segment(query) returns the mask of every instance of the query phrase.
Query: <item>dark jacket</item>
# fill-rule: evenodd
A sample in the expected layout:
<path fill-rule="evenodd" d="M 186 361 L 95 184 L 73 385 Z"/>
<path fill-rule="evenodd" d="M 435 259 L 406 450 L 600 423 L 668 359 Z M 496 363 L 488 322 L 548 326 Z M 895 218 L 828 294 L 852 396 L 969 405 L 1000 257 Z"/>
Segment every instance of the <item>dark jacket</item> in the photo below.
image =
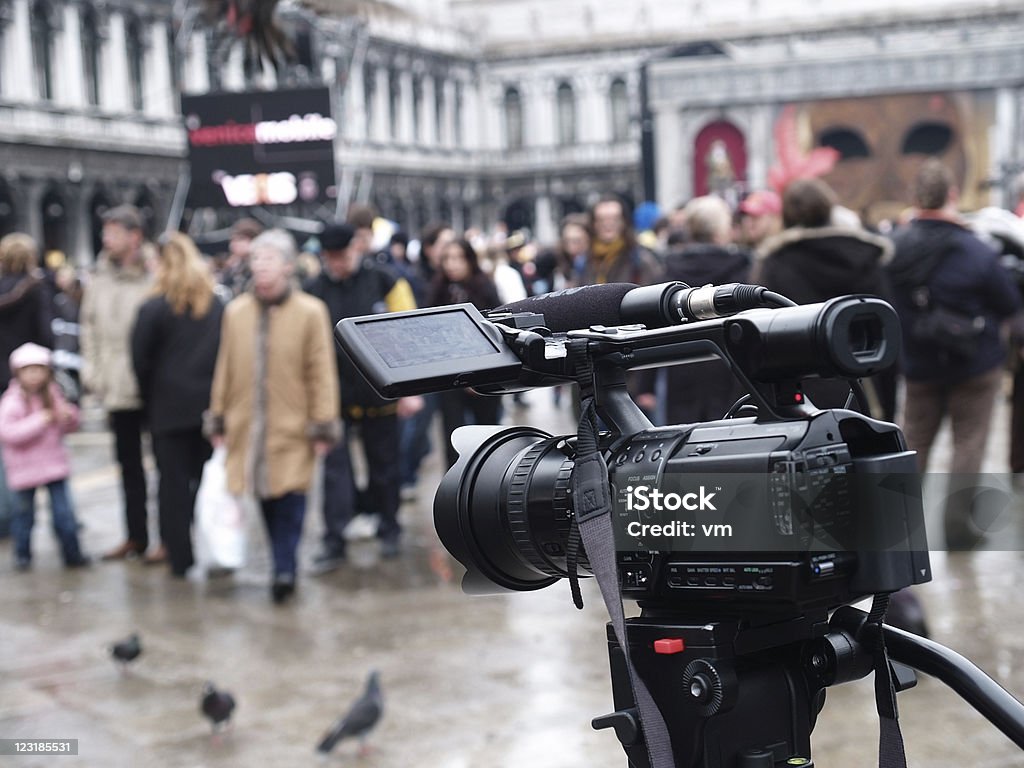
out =
<path fill-rule="evenodd" d="M 51 310 L 49 304 L 49 296 L 41 280 L 31 275 L 7 275 L 0 277 L 0 391 L 6 389 L 11 379 L 8 361 L 10 354 L 24 343 L 32 342 L 48 348 L 53 348 L 53 338 L 51 326 Z"/>
<path fill-rule="evenodd" d="M 390 269 L 369 258 L 364 258 L 358 270 L 345 280 L 335 280 L 325 270 L 303 286 L 307 293 L 322 300 L 328 307 L 332 329 L 341 319 L 386 312 L 397 307 L 389 306 L 388 298 L 400 280 Z M 388 402 L 376 393 L 358 370 L 342 352 L 336 343 L 334 347 L 338 370 L 342 411 L 344 416 L 347 409 L 357 406 L 364 408 L 381 406 Z"/>
<path fill-rule="evenodd" d="M 991 370 L 1005 362 L 1005 351 L 1000 336 L 1000 323 L 1021 309 L 1019 292 L 991 249 L 964 227 L 951 221 L 927 219 L 914 221 L 895 236 L 896 254 L 887 270 L 892 287 L 891 302 L 902 320 L 904 373 L 910 380 L 941 380 L 957 383 Z M 918 312 L 911 296 L 923 286 L 927 286 L 932 306 L 941 306 L 967 316 L 984 318 L 985 326 L 970 360 L 952 360 L 939 349 L 926 345 L 910 337 L 910 329 Z"/>
<path fill-rule="evenodd" d="M 206 315 L 196 320 L 188 310 L 182 315 L 175 314 L 163 295 L 149 299 L 140 307 L 131 337 L 132 360 L 150 430 L 154 434 L 201 429 L 202 414 L 209 407 L 212 383 L 219 345 L 223 306 L 215 297 Z"/>
<path fill-rule="evenodd" d="M 665 418 L 667 424 L 694 423 L 722 418 L 743 391 L 739 382 L 723 361 L 706 361 L 667 368 L 667 391 L 665 401 Z M 710 284 L 717 285 L 735 282 L 744 283 L 748 281 L 751 264 L 750 254 L 740 249 L 709 244 L 690 244 L 679 250 L 670 251 L 666 258 L 664 279 L 670 281 L 682 281 L 693 287 Z"/>
<path fill-rule="evenodd" d="M 791 228 L 766 241 L 759 250 L 752 280 L 801 304 L 810 304 L 849 294 L 868 294 L 888 299 L 889 290 L 885 277 L 884 265 L 891 260 L 893 247 L 889 239 L 858 229 L 831 226 L 816 228 Z M 864 409 L 874 417 L 891 420 L 895 414 L 897 373 L 894 367 L 864 381 L 869 400 Z M 840 380 L 813 380 L 804 381 L 804 391 L 817 407 L 832 408 L 845 406 L 849 393 L 849 386 Z"/>
<path fill-rule="evenodd" d="M 887 239 L 861 230 L 837 227 L 805 228 L 790 228 L 767 240 L 758 251 L 758 262 L 755 266 L 754 281 L 784 295 L 799 304 L 810 304 L 849 294 L 869 294 L 885 297 L 887 292 L 883 267 L 891 257 L 892 245 Z"/>
<path fill-rule="evenodd" d="M 492 279 L 485 274 L 481 272 L 462 282 L 451 282 L 441 273 L 435 278 L 430 295 L 430 306 L 443 306 L 462 303 L 471 303 L 478 309 L 482 311 L 492 309 L 498 306 L 500 302 L 496 287 Z"/>

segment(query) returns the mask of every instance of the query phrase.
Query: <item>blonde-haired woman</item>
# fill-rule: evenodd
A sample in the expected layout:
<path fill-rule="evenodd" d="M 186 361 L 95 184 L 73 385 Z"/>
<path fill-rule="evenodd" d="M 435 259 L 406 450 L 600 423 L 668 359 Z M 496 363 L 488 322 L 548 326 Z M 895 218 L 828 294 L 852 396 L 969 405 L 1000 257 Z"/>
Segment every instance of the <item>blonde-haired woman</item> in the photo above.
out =
<path fill-rule="evenodd" d="M 193 563 L 191 528 L 194 504 L 203 466 L 212 450 L 202 434 L 202 415 L 208 404 L 219 343 L 223 306 L 215 296 L 213 277 L 193 241 L 182 233 L 172 233 L 162 238 L 151 297 L 140 308 L 132 334 L 132 359 L 149 425 L 159 476 L 159 524 L 164 553 L 174 576 L 182 578 Z"/>

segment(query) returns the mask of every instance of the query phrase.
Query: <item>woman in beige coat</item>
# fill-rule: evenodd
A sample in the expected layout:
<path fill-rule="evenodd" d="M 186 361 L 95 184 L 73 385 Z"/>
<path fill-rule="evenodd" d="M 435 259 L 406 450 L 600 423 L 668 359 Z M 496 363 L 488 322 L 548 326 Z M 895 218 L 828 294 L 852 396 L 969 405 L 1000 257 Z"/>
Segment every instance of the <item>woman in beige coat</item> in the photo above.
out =
<path fill-rule="evenodd" d="M 321 301 L 292 288 L 291 276 L 297 251 L 292 237 L 283 230 L 271 230 L 254 239 L 251 253 L 252 289 L 231 302 L 225 311 L 206 427 L 214 446 L 226 445 L 228 485 L 231 494 L 251 493 L 259 500 L 273 555 L 274 573 L 271 589 L 274 602 L 283 602 L 294 592 L 298 549 L 316 454 L 323 455 L 340 436 L 338 381 L 327 308 Z"/>

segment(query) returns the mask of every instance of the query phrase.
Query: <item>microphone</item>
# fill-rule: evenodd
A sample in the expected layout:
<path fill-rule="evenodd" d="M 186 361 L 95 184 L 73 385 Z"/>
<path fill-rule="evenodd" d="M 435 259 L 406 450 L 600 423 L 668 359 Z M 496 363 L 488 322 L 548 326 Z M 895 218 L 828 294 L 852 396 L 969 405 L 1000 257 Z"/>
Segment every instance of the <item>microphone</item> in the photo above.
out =
<path fill-rule="evenodd" d="M 594 325 L 611 326 L 642 324 L 649 329 L 732 315 L 742 310 L 766 306 L 793 306 L 792 302 L 760 286 L 734 283 L 724 285 L 693 288 L 684 283 L 676 281 L 641 287 L 631 283 L 613 283 L 572 288 L 528 298 L 496 308 L 491 313 L 509 313 L 530 312 L 544 315 L 544 326 L 556 333 L 587 328 Z"/>

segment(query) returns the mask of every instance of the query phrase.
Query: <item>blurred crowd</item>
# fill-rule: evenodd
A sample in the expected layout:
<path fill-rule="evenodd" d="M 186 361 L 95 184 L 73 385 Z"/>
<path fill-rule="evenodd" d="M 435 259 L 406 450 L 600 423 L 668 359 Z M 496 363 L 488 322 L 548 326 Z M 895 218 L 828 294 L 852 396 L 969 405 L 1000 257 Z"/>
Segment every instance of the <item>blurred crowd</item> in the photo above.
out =
<path fill-rule="evenodd" d="M 501 423 L 504 408 L 524 407 L 524 402 L 461 390 L 388 402 L 375 393 L 337 348 L 330 331 L 341 318 L 468 302 L 482 310 L 553 290 L 602 283 L 762 284 L 802 305 L 852 293 L 880 296 L 893 304 L 903 323 L 901 366 L 866 380 L 855 398 L 846 386 L 807 388 L 818 407 L 851 406 L 901 425 L 924 471 L 939 427 L 949 419 L 954 444 L 951 471 L 965 476 L 980 471 L 994 403 L 1005 391 L 1013 400 L 1011 471 L 1024 473 L 1024 376 L 1019 375 L 1021 286 L 1014 269 L 1024 254 L 1021 222 L 1007 211 L 969 217 L 960 212 L 952 176 L 937 160 L 923 164 L 904 215 L 877 232 L 868 229 L 819 178 L 793 179 L 783 191 L 755 190 L 733 208 L 720 196 L 699 197 L 669 211 L 647 202 L 634 210 L 611 194 L 561 221 L 557 243 L 538 243 L 527 230 L 457 231 L 442 221 L 414 233 L 401 232 L 368 206 L 352 205 L 344 221 L 325 221 L 318 236 L 300 238 L 245 217 L 234 222 L 226 254 L 204 257 L 189 236 L 175 232 L 146 243 L 139 211 L 127 205 L 108 210 L 95 266 L 82 272 L 49 253 L 41 262 L 32 238 L 14 233 L 0 240 L 0 437 L 5 481 L 0 486 L 0 533 L 10 533 L 18 570 L 32 568 L 31 538 L 37 489 L 49 489 L 53 528 L 68 568 L 90 563 L 79 546 L 64 436 L 78 426 L 80 398 L 90 395 L 105 411 L 121 472 L 125 534 L 101 558 L 163 563 L 178 578 L 195 565 L 191 522 L 204 465 L 217 447 L 224 451 L 229 491 L 249 499 L 264 522 L 273 562 L 270 589 L 275 602 L 286 602 L 296 589 L 301 535 L 316 462 L 324 463 L 320 547 L 311 557 L 313 574 L 330 572 L 346 560 L 346 527 L 359 513 L 375 517 L 382 557 L 402 556 L 401 504 L 415 495 L 422 461 L 433 451 L 454 464 L 450 435 L 459 425 Z M 723 363 L 712 360 L 635 376 L 631 394 L 656 425 L 722 419 L 744 392 Z M 948 508 L 945 517 L 947 543 L 972 547 L 982 538 L 968 508 Z M 148 518 L 143 435 L 147 431 L 159 476 L 156 529 Z M 359 444 L 366 472 L 354 472 L 353 450 Z"/>

